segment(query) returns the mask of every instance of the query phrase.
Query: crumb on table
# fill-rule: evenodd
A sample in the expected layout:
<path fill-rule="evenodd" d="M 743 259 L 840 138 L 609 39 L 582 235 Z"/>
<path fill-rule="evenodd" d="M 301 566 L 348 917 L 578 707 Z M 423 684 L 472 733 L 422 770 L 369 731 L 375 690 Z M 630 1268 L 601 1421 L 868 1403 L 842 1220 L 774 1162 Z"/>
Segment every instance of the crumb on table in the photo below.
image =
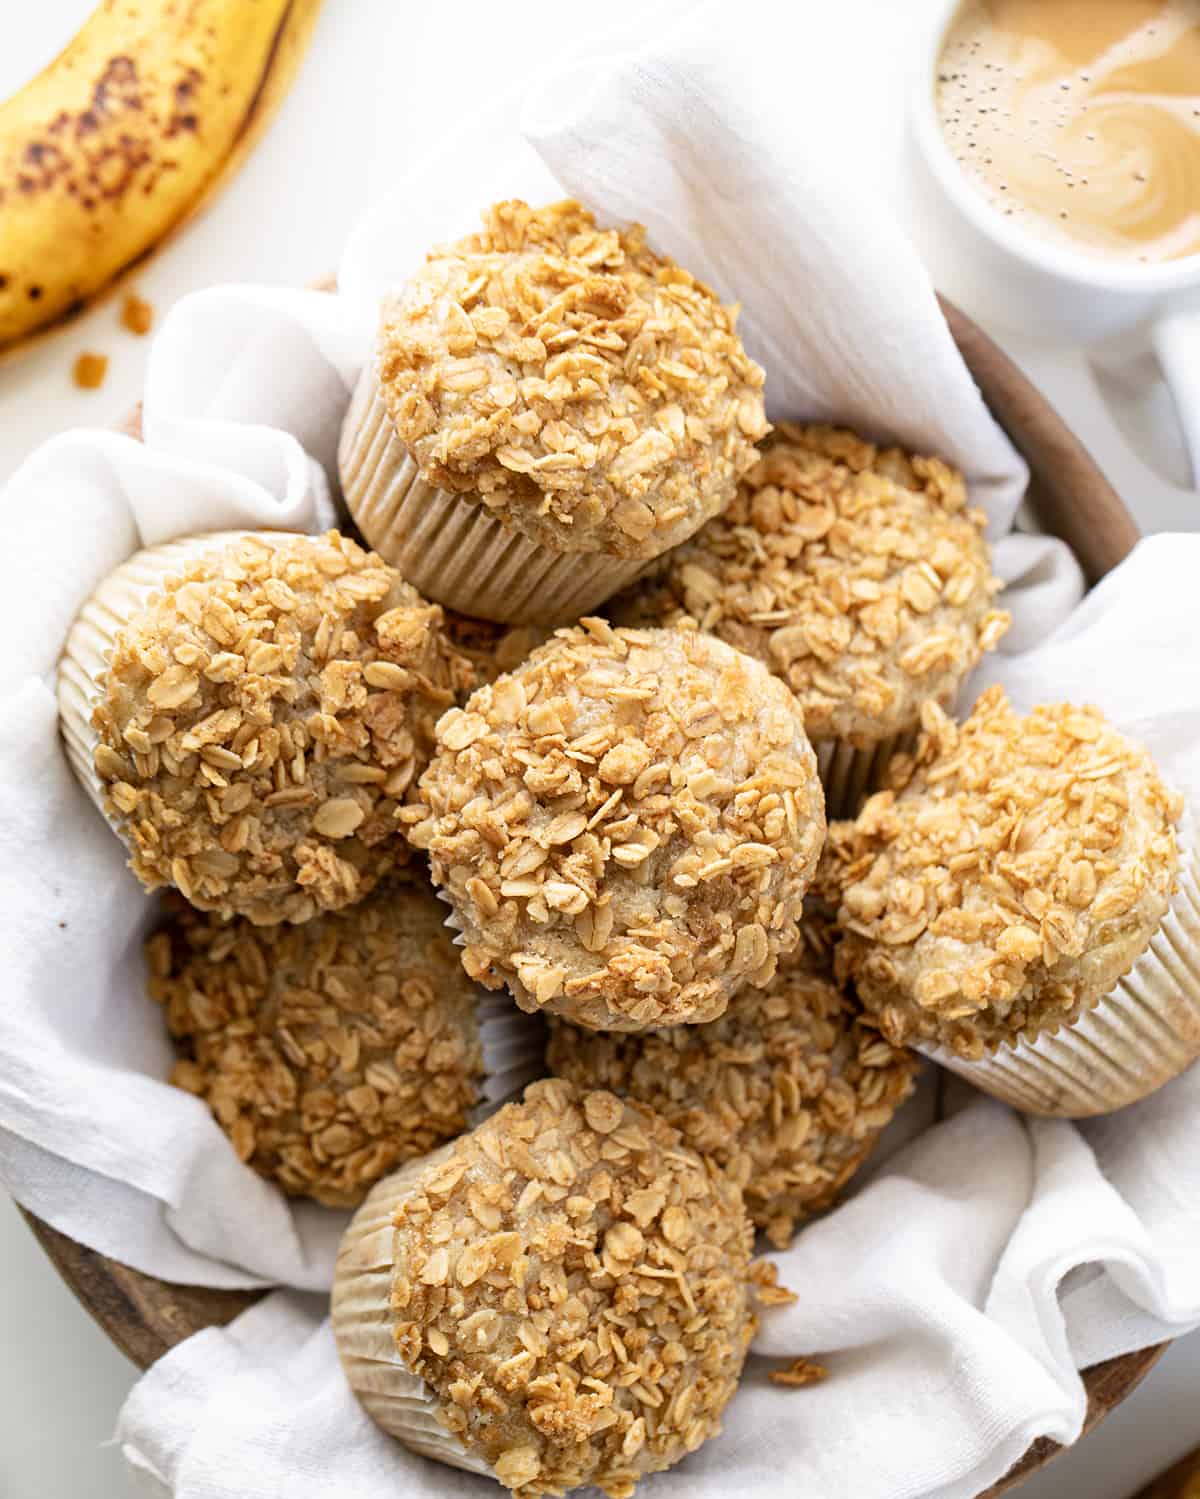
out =
<path fill-rule="evenodd" d="M 827 1376 L 827 1370 L 822 1366 L 806 1358 L 801 1357 L 794 1360 L 787 1368 L 769 1372 L 769 1379 L 776 1384 L 796 1388 L 800 1388 L 823 1381 Z"/>
<path fill-rule="evenodd" d="M 76 357 L 73 368 L 73 377 L 75 385 L 80 389 L 91 390 L 98 389 L 103 383 L 107 372 L 109 361 L 107 356 L 85 352 Z"/>
<path fill-rule="evenodd" d="M 154 310 L 151 304 L 130 291 L 124 298 L 120 319 L 123 327 L 137 336 L 145 336 L 151 329 L 154 319 Z"/>

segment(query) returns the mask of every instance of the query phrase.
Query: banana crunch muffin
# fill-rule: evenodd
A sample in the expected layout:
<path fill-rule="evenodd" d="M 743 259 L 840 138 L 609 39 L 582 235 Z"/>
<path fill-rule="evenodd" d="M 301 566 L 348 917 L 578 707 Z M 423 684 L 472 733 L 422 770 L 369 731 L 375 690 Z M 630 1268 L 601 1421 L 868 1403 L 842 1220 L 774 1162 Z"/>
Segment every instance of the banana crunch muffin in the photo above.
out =
<path fill-rule="evenodd" d="M 99 739 L 94 759 L 105 809 L 130 848 L 132 869 L 149 889 L 172 884 L 196 907 L 261 923 L 302 920 L 355 902 L 408 856 L 394 816 L 431 752 L 435 719 L 453 700 L 452 653 L 443 633 L 441 608 L 428 605 L 394 570 L 347 538 L 332 531 L 326 535 L 248 534 L 173 568 L 167 564 L 159 588 L 116 635 L 92 718 Z"/>
<path fill-rule="evenodd" d="M 640 1476 L 667 1468 L 717 1433 L 757 1323 L 752 1306 L 752 1230 L 733 1183 L 680 1144 L 679 1135 L 652 1112 L 603 1092 L 579 1094 L 562 1080 L 547 1080 L 425 1164 L 415 1163 L 375 1188 L 344 1238 L 335 1279 L 332 1322 L 348 1381 L 378 1424 L 428 1456 L 490 1474 L 523 1499 L 594 1484 L 614 1499 L 627 1499 Z"/>
<path fill-rule="evenodd" d="M 494 1005 L 465 975 L 444 924 L 444 907 L 424 886 L 408 880 L 382 886 L 354 907 L 295 926 L 256 927 L 242 918 L 228 924 L 193 910 L 175 896 L 167 924 L 146 941 L 150 996 L 163 1005 L 170 1030 L 182 1048 L 170 1080 L 206 1101 L 242 1159 L 286 1191 L 340 1207 L 356 1206 L 372 1184 L 407 1159 L 422 1155 L 468 1128 L 469 1112 L 480 1102 L 484 1068 L 478 1012 L 480 999 Z"/>
<path fill-rule="evenodd" d="M 466 971 L 490 988 L 507 983 L 523 1009 L 548 1008 L 588 1027 L 628 1030 L 716 1018 L 739 986 L 769 982 L 778 956 L 797 945 L 804 896 L 824 837 L 823 803 L 814 760 L 795 699 L 759 662 L 692 628 L 615 632 L 602 620 L 588 619 L 581 628 L 560 631 L 514 672 L 475 692 L 464 710 L 450 710 L 438 724 L 438 750 L 420 784 L 420 802 L 402 811 L 413 843 L 429 852 L 434 877 L 451 904 L 463 936 Z"/>
<path fill-rule="evenodd" d="M 912 1090 L 917 1059 L 892 1047 L 860 1014 L 842 990 L 806 956 L 783 958 L 774 977 L 763 990 L 741 990 L 720 1018 L 704 1025 L 682 1025 L 634 1035 L 590 1033 L 552 1018 L 546 1058 L 550 1071 L 584 1089 L 605 1089 L 646 1104 L 679 1130 L 688 1146 L 714 1160 L 741 1189 L 752 1221 L 779 1247 L 786 1247 L 800 1221 L 828 1208 L 869 1154 L 881 1131 Z"/>
<path fill-rule="evenodd" d="M 924 711 L 925 730 L 916 757 L 902 757 L 897 786 L 873 796 L 854 823 L 835 825 L 822 877 L 840 888 L 838 965 L 895 1043 L 934 1043 L 967 1060 L 1072 1023 L 1108 994 L 1145 951 L 1168 909 L 1180 866 L 1174 826 L 1183 803 L 1165 788 L 1148 753 L 1112 728 L 1095 707 L 1041 705 L 1024 717 L 1012 710 L 1000 686 L 984 692 L 964 725 L 956 726 L 932 703 Z"/>
<path fill-rule="evenodd" d="M 431 483 L 469 497 L 507 524 L 560 550 L 601 550 L 623 556 L 652 557 L 681 540 L 729 501 L 738 475 L 754 461 L 754 442 L 767 431 L 762 399 L 763 372 L 745 354 L 734 330 L 735 314 L 689 273 L 647 247 L 642 226 L 603 230 L 580 204 L 568 200 L 535 210 L 515 199 L 488 210 L 482 232 L 435 251 L 408 285 L 385 305 L 379 344 L 379 385 L 396 430 Z"/>
<path fill-rule="evenodd" d="M 613 618 L 623 624 L 663 624 L 690 614 L 705 629 L 763 661 L 797 693 L 829 793 L 834 750 L 868 752 L 917 730 L 922 703 L 933 699 L 948 708 L 966 676 L 1009 627 L 1009 614 L 992 607 L 1001 582 L 992 576 L 982 512 L 968 508 L 963 476 L 939 460 L 876 447 L 842 429 L 781 423 L 741 482 L 734 503 L 663 560 L 652 579 L 639 583 L 612 605 Z M 864 783 L 883 767 L 861 767 Z"/>

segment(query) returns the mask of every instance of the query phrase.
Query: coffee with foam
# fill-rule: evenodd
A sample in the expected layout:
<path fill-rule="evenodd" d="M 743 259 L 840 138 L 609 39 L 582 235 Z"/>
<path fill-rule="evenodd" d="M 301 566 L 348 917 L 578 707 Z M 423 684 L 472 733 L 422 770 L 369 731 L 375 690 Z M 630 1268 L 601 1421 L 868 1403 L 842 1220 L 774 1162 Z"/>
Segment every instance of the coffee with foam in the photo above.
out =
<path fill-rule="evenodd" d="M 1000 213 L 1043 238 L 1118 262 L 1159 263 L 1200 253 L 1200 0 L 968 0 L 950 27 L 938 67 L 937 106 L 943 132 L 966 176 Z"/>

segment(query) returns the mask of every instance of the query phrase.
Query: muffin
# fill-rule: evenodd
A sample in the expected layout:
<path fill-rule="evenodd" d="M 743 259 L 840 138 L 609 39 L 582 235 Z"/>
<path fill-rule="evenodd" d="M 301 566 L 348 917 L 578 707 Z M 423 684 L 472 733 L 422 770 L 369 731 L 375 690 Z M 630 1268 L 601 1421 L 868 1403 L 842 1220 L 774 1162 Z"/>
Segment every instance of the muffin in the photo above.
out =
<path fill-rule="evenodd" d="M 425 885 L 404 879 L 381 887 L 351 909 L 318 916 L 304 924 L 257 927 L 242 917 L 227 924 L 172 897 L 166 924 L 145 943 L 150 997 L 161 1004 L 181 1054 L 170 1081 L 206 1102 L 242 1160 L 286 1191 L 335 1207 L 355 1207 L 374 1183 L 401 1164 L 452 1139 L 542 1071 L 541 1029 L 505 1000 L 483 993 L 465 976 L 444 923 L 444 909 Z"/>
<path fill-rule="evenodd" d="M 352 1222 L 340 1250 L 333 1293 L 333 1329 L 349 1383 L 373 1420 L 418 1452 L 497 1479 L 524 1499 L 593 1484 L 614 1499 L 626 1499 L 642 1475 L 668 1468 L 717 1432 L 757 1324 L 751 1303 L 751 1227 L 732 1182 L 679 1143 L 679 1135 L 651 1112 L 602 1092 L 580 1095 L 562 1080 L 539 1082 L 470 1135 L 377 1185 Z"/>
<path fill-rule="evenodd" d="M 1182 801 L 1165 788 L 1148 753 L 1112 728 L 1095 707 L 1041 706 L 1022 718 L 996 686 L 985 693 L 961 728 L 928 704 L 917 754 L 898 759 L 895 787 L 872 796 L 854 823 L 834 825 L 822 879 L 840 894 L 838 965 L 890 1041 L 916 1046 L 987 1090 L 1031 1112 L 1075 1116 L 1106 1112 L 1137 1100 L 1179 1072 L 1200 1052 L 1200 898 L 1190 834 L 1176 844 Z"/>
<path fill-rule="evenodd" d="M 60 723 L 74 770 L 130 849 L 131 867 L 148 890 L 170 884 L 201 909 L 262 924 L 301 920 L 354 903 L 408 856 L 394 815 L 430 756 L 435 720 L 453 700 L 453 654 L 442 629 L 442 615 L 380 559 L 334 531 L 320 537 L 275 533 L 229 533 L 191 538 L 141 552 L 107 578 L 80 613 L 68 638 L 59 672 Z"/>
<path fill-rule="evenodd" d="M 688 1146 L 713 1160 L 741 1189 L 749 1217 L 779 1248 L 787 1247 L 799 1222 L 829 1207 L 870 1153 L 882 1129 L 911 1092 L 917 1063 L 911 1053 L 897 1050 L 861 1017 L 844 992 L 805 958 L 784 959 L 764 990 L 742 990 L 717 1021 L 636 1034 L 587 1032 L 552 1018 L 546 1057 L 550 1071 L 582 1089 L 604 1089 L 647 1105 L 679 1131 Z"/>
<path fill-rule="evenodd" d="M 782 423 L 741 482 L 732 505 L 661 562 L 655 574 L 613 604 L 613 619 L 628 625 L 671 623 L 683 615 L 769 666 L 797 694 L 819 762 L 830 815 L 853 815 L 897 748 L 912 744 L 926 700 L 949 707 L 965 677 L 1008 628 L 1010 616 L 992 607 L 1002 583 L 992 576 L 982 512 L 968 508 L 962 475 L 937 459 L 878 449 L 846 430 Z"/>
<path fill-rule="evenodd" d="M 484 687 L 438 723 L 438 749 L 420 784 L 419 800 L 402 812 L 412 842 L 429 853 L 433 875 L 453 909 L 468 974 L 491 989 L 507 983 L 523 1010 L 547 1009 L 592 1029 L 636 1030 L 715 1019 L 742 984 L 767 985 L 779 956 L 797 945 L 803 898 L 824 838 L 823 802 L 815 762 L 794 696 L 758 662 L 692 627 L 617 632 L 595 618 L 558 633 L 515 671 Z"/>
<path fill-rule="evenodd" d="M 731 500 L 738 477 L 755 460 L 754 442 L 766 433 L 761 369 L 747 357 L 735 332 L 735 313 L 689 273 L 647 247 L 643 228 L 601 229 L 579 204 L 567 201 L 536 210 L 513 200 L 489 209 L 482 232 L 435 250 L 408 283 L 384 303 L 376 351 L 360 378 L 342 433 L 338 464 L 347 505 L 366 539 L 428 596 L 470 615 L 506 622 L 556 624 L 575 620 L 633 579 L 648 562 L 682 541 Z"/>

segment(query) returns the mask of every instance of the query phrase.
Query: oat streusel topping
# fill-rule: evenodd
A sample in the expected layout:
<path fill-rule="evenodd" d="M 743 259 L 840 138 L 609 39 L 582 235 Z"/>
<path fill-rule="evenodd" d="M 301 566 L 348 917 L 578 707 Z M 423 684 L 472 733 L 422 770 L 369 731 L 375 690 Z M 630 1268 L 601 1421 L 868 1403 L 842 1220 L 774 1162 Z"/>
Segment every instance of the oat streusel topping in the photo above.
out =
<path fill-rule="evenodd" d="M 382 395 L 393 422 L 429 483 L 473 498 L 525 535 L 562 551 L 602 551 L 622 557 L 653 557 L 682 540 L 732 499 L 737 478 L 755 460 L 754 442 L 768 430 L 762 399 L 763 371 L 747 357 L 735 332 L 736 309 L 724 307 L 704 284 L 646 246 L 642 227 L 600 230 L 589 212 L 569 200 L 536 210 L 512 200 L 487 211 L 484 232 L 438 250 L 384 309 L 377 356 Z"/>
<path fill-rule="evenodd" d="M 421 803 L 403 810 L 413 844 L 425 850 L 462 926 L 466 971 L 491 988 L 507 983 L 523 1009 L 546 1007 L 587 1027 L 626 1030 L 717 1018 L 739 986 L 769 982 L 779 954 L 796 946 L 805 893 L 824 837 L 823 796 L 796 700 L 761 664 L 693 628 L 617 632 L 600 619 L 587 619 L 582 627 L 561 630 L 516 671 L 483 688 L 438 723 L 438 750 L 420 785 Z"/>
<path fill-rule="evenodd" d="M 551 630 L 539 626 L 503 624 L 474 618 L 444 607 L 444 626 L 447 637 L 466 667 L 459 691 L 460 702 L 477 687 L 495 680 L 499 675 L 516 669 L 535 649 L 549 638 Z"/>
<path fill-rule="evenodd" d="M 985 692 L 961 728 L 930 703 L 917 754 L 893 761 L 896 788 L 871 797 L 854 823 L 833 825 L 822 878 L 841 889 L 839 966 L 894 1042 L 933 1041 L 975 1060 L 1002 1043 L 1068 1024 L 1106 995 L 1145 949 L 1167 910 L 1176 882 L 1178 853 L 1173 825 L 1182 813 L 1181 799 L 1165 789 L 1148 753 L 1113 729 L 1095 707 L 1039 706 L 1024 718 L 1013 711 L 999 686 Z"/>
<path fill-rule="evenodd" d="M 803 957 L 783 959 L 774 978 L 762 991 L 742 990 L 719 1020 L 631 1035 L 587 1033 L 559 1020 L 552 1020 L 546 1058 L 551 1072 L 582 1088 L 602 1088 L 648 1105 L 680 1131 L 687 1145 L 714 1160 L 742 1190 L 750 1218 L 780 1247 L 788 1245 L 798 1223 L 829 1206 L 870 1152 L 879 1134 L 912 1089 L 916 1058 L 891 1046 L 858 1012 L 841 989 Z"/>
<path fill-rule="evenodd" d="M 132 851 L 131 867 L 149 889 L 172 884 L 195 906 L 263 924 L 299 920 L 358 901 L 408 853 L 396 830 L 396 810 L 430 757 L 435 719 L 453 700 L 454 662 L 441 625 L 442 614 L 377 557 L 334 531 L 324 536 L 253 536 L 189 564 L 169 579 L 117 638 L 93 720 L 100 739 L 94 757 L 109 813 Z"/>
<path fill-rule="evenodd" d="M 756 465 L 743 477 L 732 505 L 662 561 L 651 579 L 637 584 L 612 604 L 613 618 L 623 625 L 667 624 L 686 614 L 729 643 L 759 658 L 792 687 L 801 702 L 810 739 L 849 742 L 860 748 L 916 727 L 922 702 L 933 699 L 948 707 L 965 676 L 1006 631 L 1011 617 L 991 605 L 1002 584 L 992 576 L 982 512 L 968 508 L 962 475 L 937 459 L 878 449 L 845 430 L 783 423 L 767 442 Z"/>
<path fill-rule="evenodd" d="M 510 1105 L 456 1145 L 396 1210 L 392 1299 L 396 1344 L 406 1365 L 436 1393 L 446 1429 L 487 1460 L 502 1483 L 525 1499 L 591 1484 L 616 1499 L 626 1499 L 641 1475 L 663 1470 L 716 1434 L 757 1324 L 752 1307 L 752 1230 L 733 1183 L 680 1144 L 678 1134 L 654 1114 L 602 1091 L 579 1095 L 561 1079 L 532 1084 L 522 1103 Z"/>
<path fill-rule="evenodd" d="M 349 910 L 321 915 L 300 926 L 256 927 L 242 918 L 226 924 L 173 896 L 168 923 L 146 941 L 150 996 L 164 1006 L 169 1029 L 182 1046 L 171 1082 L 206 1101 L 243 1161 L 287 1191 L 339 1207 L 354 1206 L 381 1176 L 463 1132 L 478 1097 L 482 1066 L 475 1008 L 479 992 L 464 973 L 444 923 L 445 908 L 425 886 L 406 880 L 386 885 Z"/>

